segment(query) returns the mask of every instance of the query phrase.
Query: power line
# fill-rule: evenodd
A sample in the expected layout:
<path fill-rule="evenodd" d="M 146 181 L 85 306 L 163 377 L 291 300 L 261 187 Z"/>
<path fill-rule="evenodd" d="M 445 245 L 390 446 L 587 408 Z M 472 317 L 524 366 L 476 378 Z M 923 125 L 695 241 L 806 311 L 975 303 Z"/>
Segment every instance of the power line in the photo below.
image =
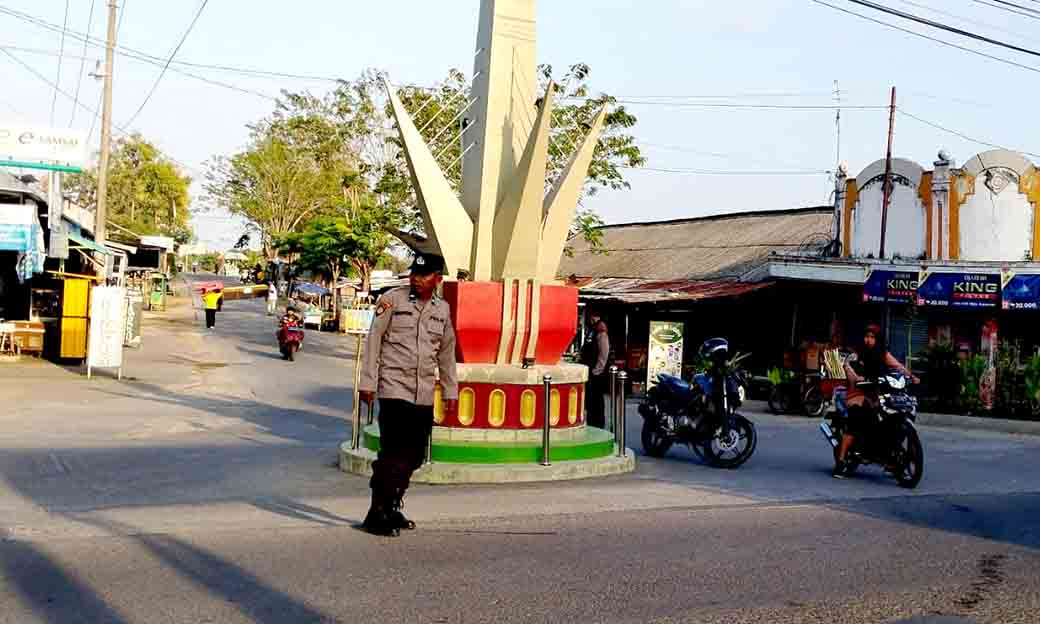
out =
<path fill-rule="evenodd" d="M 234 73 L 254 77 L 281 78 L 327 82 L 341 82 L 340 78 L 331 76 L 313 75 L 222 65 L 173 60 L 170 65 L 189 67 Z M 62 32 L 62 27 L 25 13 L 0 6 L 0 12 L 15 18 L 54 32 Z M 119 54 L 140 60 L 148 60 L 154 63 L 165 64 L 166 59 L 123 45 L 117 45 L 116 50 Z M 102 48 L 106 46 L 105 42 L 93 37 L 87 37 L 82 33 L 68 29 L 67 34 L 78 40 L 88 42 L 91 46 Z M 126 5 L 124 1 L 123 13 L 121 13 L 118 29 L 121 25 Z M 171 71 L 177 70 L 171 67 Z"/>
<path fill-rule="evenodd" d="M 80 108 L 92 114 L 97 119 L 101 114 L 98 109 L 92 108 L 81 102 L 76 102 L 73 96 L 62 89 L 45 76 L 4 48 L 0 48 L 0 52 L 7 56 L 47 85 L 58 90 L 58 93 L 71 100 Z M 185 170 L 192 170 L 199 174 L 205 174 L 198 168 L 187 164 L 171 156 L 153 144 L 160 153 L 170 161 Z M 125 128 L 113 123 L 116 132 L 125 137 L 132 136 L 133 133 Z"/>
<path fill-rule="evenodd" d="M 57 67 L 56 84 L 60 84 L 65 42 L 65 34 L 67 30 L 68 20 L 70 5 L 70 0 L 66 0 L 64 16 L 64 23 L 60 40 L 60 49 Z M 52 126 L 54 117 L 57 98 L 57 89 L 53 94 L 50 115 L 50 123 Z"/>
<path fill-rule="evenodd" d="M 277 101 L 276 97 L 262 92 L 187 72 L 170 67 L 169 71 L 215 86 L 218 86 L 230 90 L 258 97 L 272 102 Z M 32 54 L 39 54 L 43 55 L 56 56 L 57 52 L 50 51 L 36 48 L 29 48 L 0 44 L 0 49 L 22 52 Z M 126 58 L 158 67 L 158 64 L 143 58 L 128 55 Z M 91 57 L 70 57 L 66 54 L 66 58 L 73 58 L 77 60 L 84 58 L 89 61 Z"/>
<path fill-rule="evenodd" d="M 1040 57 L 1040 52 L 1004 42 L 926 18 L 902 11 L 868 0 L 846 0 L 850 2 L 868 8 L 934 28 L 1015 51 L 1025 54 Z"/>
<path fill-rule="evenodd" d="M 975 138 L 953 129 L 946 127 L 913 114 L 901 108 L 896 108 L 899 113 L 920 123 L 977 144 L 998 149 L 1010 149 L 1001 145 Z M 1040 154 L 1019 150 L 1009 150 L 1012 151 L 1018 151 L 1023 154 L 1035 157 L 1040 158 Z"/>
<path fill-rule="evenodd" d="M 717 170 L 682 168 L 648 167 L 640 167 L 622 166 L 622 168 L 637 171 L 644 171 L 688 175 L 715 176 L 795 176 L 818 175 L 828 175 L 832 172 L 825 170 Z"/>
<path fill-rule="evenodd" d="M 988 2 L 984 0 L 974 0 L 976 3 L 1000 10 L 1006 11 L 1010 13 L 1034 19 L 1040 19 L 1040 11 L 1017 5 L 1012 3 L 999 0 L 993 0 L 993 2 Z M 1024 9 L 1022 10 L 1015 10 L 1017 9 Z"/>
<path fill-rule="evenodd" d="M 765 104 L 758 103 L 750 104 L 725 103 L 689 102 L 645 101 L 626 99 L 615 99 L 615 103 L 637 106 L 658 106 L 682 108 L 711 108 L 757 110 L 834 110 L 840 108 L 846 110 L 850 109 L 869 110 L 886 109 L 888 106 L 874 105 L 840 106 L 834 105 L 799 105 Z M 592 99 L 590 98 L 568 98 L 572 99 Z"/>
<path fill-rule="evenodd" d="M 183 34 L 180 40 L 166 61 L 160 73 L 153 84 L 150 90 L 135 113 L 131 117 L 126 125 L 130 127 L 148 103 L 155 92 L 162 79 L 165 75 L 169 66 L 193 29 L 205 8 L 208 4 L 209 0 L 202 0 L 202 1 L 191 22 Z"/>
<path fill-rule="evenodd" d="M 925 10 L 942 16 L 960 21 L 977 26 L 988 28 L 1001 32 L 1019 37 L 1033 38 L 1032 36 L 1023 34 L 997 25 L 948 12 L 931 6 L 910 0 L 897 0 L 901 3 Z"/>
<path fill-rule="evenodd" d="M 1032 72 L 1040 73 L 1040 68 L 1023 64 L 946 41 L 936 38 L 858 13 L 821 0 L 809 0 L 815 3 L 892 29 L 950 47 Z"/>
<path fill-rule="evenodd" d="M 78 102 L 84 73 L 86 57 L 87 41 L 84 41 L 82 56 L 79 61 L 81 61 L 75 94 L 75 101 Z M 95 4 L 95 0 L 91 0 L 91 3 L 88 15 L 87 38 L 89 38 L 92 26 Z M 73 105 L 69 125 L 71 127 L 75 119 L 77 107 Z"/>

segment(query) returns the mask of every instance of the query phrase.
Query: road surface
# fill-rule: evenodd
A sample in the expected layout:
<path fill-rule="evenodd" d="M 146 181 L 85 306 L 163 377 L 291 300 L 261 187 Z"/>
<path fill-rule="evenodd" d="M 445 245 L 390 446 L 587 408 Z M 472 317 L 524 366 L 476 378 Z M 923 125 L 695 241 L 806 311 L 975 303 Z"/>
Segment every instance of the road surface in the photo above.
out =
<path fill-rule="evenodd" d="M 738 471 L 713 470 L 675 449 L 661 461 L 640 456 L 636 474 L 588 482 L 485 487 L 413 487 L 405 507 L 421 528 L 394 540 L 371 537 L 355 528 L 367 508 L 367 482 L 335 470 L 337 444 L 349 437 L 351 340 L 308 330 L 304 349 L 293 364 L 279 359 L 272 320 L 258 300 L 228 302 L 210 333 L 185 305 L 147 318 L 144 348 L 127 356 L 127 381 L 80 379 L 75 373 L 40 365 L 0 374 L 0 396 L 12 397 L 0 420 L 0 622 L 843 622 L 1037 622 L 1040 595 L 1040 438 L 922 428 L 927 472 L 919 489 L 906 491 L 874 469 L 846 482 L 830 479 L 830 450 L 810 421 L 750 413 L 761 434 L 755 457 Z M 638 417 L 630 405 L 629 441 L 638 448 Z"/>

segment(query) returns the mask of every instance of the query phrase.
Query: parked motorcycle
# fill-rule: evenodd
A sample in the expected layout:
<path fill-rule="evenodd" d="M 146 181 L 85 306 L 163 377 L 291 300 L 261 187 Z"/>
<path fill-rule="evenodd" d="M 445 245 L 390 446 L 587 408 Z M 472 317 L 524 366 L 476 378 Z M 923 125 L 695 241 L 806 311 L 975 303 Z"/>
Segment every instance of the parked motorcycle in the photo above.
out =
<path fill-rule="evenodd" d="M 868 433 L 857 436 L 846 457 L 847 469 L 850 474 L 863 464 L 876 464 L 892 469 L 895 477 L 902 487 L 915 488 L 922 479 L 924 467 L 924 456 L 923 447 L 915 426 L 917 401 L 908 391 L 910 379 L 901 373 L 890 373 L 875 381 L 862 382 L 856 385 L 869 394 L 877 393 L 878 406 L 872 413 L 876 421 L 872 427 L 863 427 Z M 835 390 L 833 404 L 835 410 L 826 414 L 819 428 L 832 447 L 836 461 L 839 446 L 844 435 L 849 429 L 848 409 L 846 404 L 847 388 L 838 386 Z"/>
<path fill-rule="evenodd" d="M 674 443 L 686 444 L 699 458 L 713 466 L 724 468 L 735 468 L 746 462 L 754 452 L 757 442 L 757 434 L 753 423 L 735 411 L 742 405 L 741 386 L 745 385 L 738 358 L 730 360 L 729 342 L 719 337 L 706 341 L 701 347 L 701 355 L 711 362 L 709 370 L 694 376 L 692 384 L 672 375 L 658 374 L 656 385 L 650 389 L 639 407 L 639 413 L 643 416 L 642 441 L 645 452 L 652 457 L 663 457 Z"/>
<path fill-rule="evenodd" d="M 284 359 L 290 361 L 294 361 L 296 352 L 301 349 L 304 338 L 304 330 L 301 325 L 302 321 L 296 318 L 288 316 L 282 318 L 277 336 L 280 351 Z"/>

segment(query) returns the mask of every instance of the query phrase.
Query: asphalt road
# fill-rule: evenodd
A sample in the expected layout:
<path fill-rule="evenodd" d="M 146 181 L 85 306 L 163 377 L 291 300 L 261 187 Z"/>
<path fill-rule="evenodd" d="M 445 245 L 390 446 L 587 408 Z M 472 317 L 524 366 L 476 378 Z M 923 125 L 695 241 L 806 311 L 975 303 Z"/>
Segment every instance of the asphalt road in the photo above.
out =
<path fill-rule="evenodd" d="M 185 307 L 148 320 L 143 352 L 130 355 L 128 382 L 101 379 L 89 385 L 73 377 L 6 378 L 0 369 L 0 396 L 39 391 L 0 414 L 0 622 L 814 622 L 1037 622 L 1040 594 L 1040 438 L 923 428 L 927 472 L 919 489 L 906 491 L 874 469 L 842 483 L 829 478 L 830 452 L 812 422 L 750 413 L 761 435 L 755 457 L 738 471 L 714 471 L 680 450 L 659 461 L 640 456 L 636 474 L 597 481 L 500 487 L 413 487 L 405 508 L 421 528 L 396 540 L 376 539 L 355 529 L 367 506 L 367 482 L 335 470 L 336 446 L 349 435 L 350 340 L 310 330 L 296 363 L 281 361 L 262 301 L 228 301 L 211 333 Z M 630 408 L 629 445 L 638 447 L 638 417 Z"/>

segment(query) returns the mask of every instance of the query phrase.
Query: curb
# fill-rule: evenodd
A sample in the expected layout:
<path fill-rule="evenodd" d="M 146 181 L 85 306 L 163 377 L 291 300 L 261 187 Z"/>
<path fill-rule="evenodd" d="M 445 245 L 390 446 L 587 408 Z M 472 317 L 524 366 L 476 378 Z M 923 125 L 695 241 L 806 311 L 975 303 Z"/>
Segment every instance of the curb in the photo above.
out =
<path fill-rule="evenodd" d="M 1040 436 L 1040 421 L 1026 421 L 984 417 L 927 413 L 918 413 L 915 421 L 918 426 L 953 429 L 968 431 L 979 431 L 1017 435 Z M 747 412 L 754 418 L 764 418 L 794 422 L 818 422 L 819 418 L 796 415 L 778 415 L 767 412 Z"/>
<path fill-rule="evenodd" d="M 411 481 L 430 484 L 490 484 L 548 482 L 595 478 L 633 472 L 636 466 L 635 453 L 628 448 L 624 457 L 611 456 L 597 459 L 557 462 L 548 467 L 537 464 L 468 464 L 439 462 L 427 463 L 413 474 Z M 349 449 L 350 441 L 341 444 L 339 465 L 340 471 L 361 476 L 372 476 L 372 463 L 376 458 L 376 454 L 365 448 Z"/>
<path fill-rule="evenodd" d="M 918 425 L 947 428 L 1004 433 L 1011 434 L 1040 436 L 1040 422 L 1034 421 L 1024 421 L 994 418 L 966 416 L 942 414 L 918 413 L 916 421 Z"/>

